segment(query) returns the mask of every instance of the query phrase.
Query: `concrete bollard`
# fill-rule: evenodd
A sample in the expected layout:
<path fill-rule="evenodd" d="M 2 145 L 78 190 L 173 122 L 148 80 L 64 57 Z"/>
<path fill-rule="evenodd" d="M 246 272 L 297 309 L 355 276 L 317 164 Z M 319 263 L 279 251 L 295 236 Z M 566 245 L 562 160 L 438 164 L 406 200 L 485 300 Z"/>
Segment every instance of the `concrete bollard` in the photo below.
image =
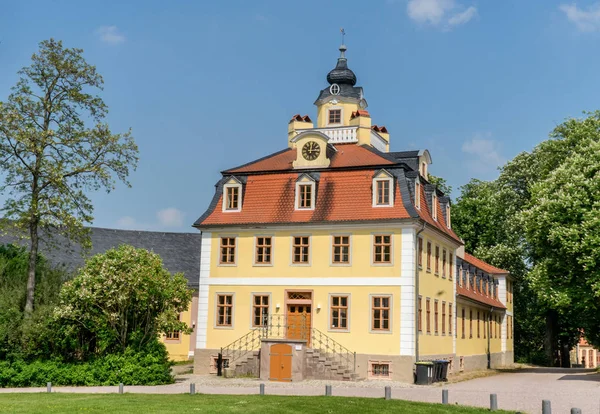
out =
<path fill-rule="evenodd" d="M 123 383 L 120 383 L 119 386 L 119 394 L 123 394 L 124 388 L 124 387 Z"/>
<path fill-rule="evenodd" d="M 442 404 L 449 404 L 449 397 L 448 390 L 446 389 L 442 389 Z"/>
<path fill-rule="evenodd" d="M 389 386 L 385 386 L 385 400 L 391 400 L 391 387 Z"/>
<path fill-rule="evenodd" d="M 571 410 L 571 414 L 582 414 L 582 410 L 578 408 L 572 408 Z"/>
<path fill-rule="evenodd" d="M 195 395 L 195 383 L 190 383 L 190 395 Z"/>
<path fill-rule="evenodd" d="M 494 411 L 498 410 L 497 394 L 490 394 L 490 411 Z"/>
<path fill-rule="evenodd" d="M 265 385 L 266 384 L 262 383 L 260 385 L 260 395 L 265 395 Z"/>
<path fill-rule="evenodd" d="M 542 414 L 550 414 L 552 413 L 551 406 L 551 402 L 548 400 L 543 400 L 542 403 Z"/>
<path fill-rule="evenodd" d="M 50 393 L 52 392 L 52 384 L 51 382 L 47 382 L 47 392 Z"/>
<path fill-rule="evenodd" d="M 325 396 L 332 396 L 332 386 L 330 385 L 326 385 L 325 390 Z"/>

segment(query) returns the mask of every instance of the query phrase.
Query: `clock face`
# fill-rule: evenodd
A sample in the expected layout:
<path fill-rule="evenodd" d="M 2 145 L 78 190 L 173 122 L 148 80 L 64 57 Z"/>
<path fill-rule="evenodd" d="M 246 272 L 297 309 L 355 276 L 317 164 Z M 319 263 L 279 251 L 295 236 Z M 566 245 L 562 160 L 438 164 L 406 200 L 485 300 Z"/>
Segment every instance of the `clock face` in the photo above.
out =
<path fill-rule="evenodd" d="M 302 154 L 305 159 L 309 161 L 312 161 L 316 159 L 320 154 L 320 148 L 319 144 L 313 141 L 309 141 L 303 146 L 302 150 Z"/>

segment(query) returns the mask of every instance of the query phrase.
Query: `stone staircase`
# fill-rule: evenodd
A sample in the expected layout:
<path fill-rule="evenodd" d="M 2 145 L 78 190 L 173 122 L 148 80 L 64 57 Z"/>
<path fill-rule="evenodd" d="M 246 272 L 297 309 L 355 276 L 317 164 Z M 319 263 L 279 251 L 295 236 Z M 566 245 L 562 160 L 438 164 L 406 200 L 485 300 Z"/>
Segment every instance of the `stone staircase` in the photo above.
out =
<path fill-rule="evenodd" d="M 247 353 L 242 357 L 232 362 L 233 363 L 222 371 L 225 378 L 244 377 L 251 377 L 258 378 L 260 375 L 260 351 L 256 350 Z"/>
<path fill-rule="evenodd" d="M 305 373 L 307 378 L 314 379 L 330 380 L 351 381 L 356 381 L 360 379 L 359 375 L 353 372 L 352 367 L 348 367 L 338 362 L 333 358 L 314 349 L 307 349 L 305 355 Z"/>

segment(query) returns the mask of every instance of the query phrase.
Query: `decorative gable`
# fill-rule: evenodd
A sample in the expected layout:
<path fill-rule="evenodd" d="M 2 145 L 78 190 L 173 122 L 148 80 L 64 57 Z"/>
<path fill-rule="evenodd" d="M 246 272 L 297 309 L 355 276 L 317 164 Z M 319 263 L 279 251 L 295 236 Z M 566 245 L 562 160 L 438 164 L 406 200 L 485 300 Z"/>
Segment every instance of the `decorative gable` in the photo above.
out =
<path fill-rule="evenodd" d="M 327 153 L 329 137 L 321 132 L 315 131 L 307 131 L 299 134 L 292 138 L 291 141 L 292 147 L 296 149 L 296 158 L 292 164 L 294 169 L 307 168 L 327 168 L 330 164 L 330 160 Z"/>

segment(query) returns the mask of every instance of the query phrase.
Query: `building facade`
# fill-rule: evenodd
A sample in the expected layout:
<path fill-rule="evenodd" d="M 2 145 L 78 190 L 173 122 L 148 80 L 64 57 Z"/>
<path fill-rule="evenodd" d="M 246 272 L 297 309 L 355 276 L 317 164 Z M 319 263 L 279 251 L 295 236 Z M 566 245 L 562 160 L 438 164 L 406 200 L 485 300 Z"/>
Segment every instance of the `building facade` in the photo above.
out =
<path fill-rule="evenodd" d="M 579 341 L 573 352 L 574 361 L 572 361 L 572 365 L 576 365 L 585 368 L 596 368 L 600 367 L 600 350 L 595 348 L 582 336 Z"/>
<path fill-rule="evenodd" d="M 199 374 L 213 372 L 220 352 L 231 370 L 241 362 L 256 369 L 262 378 L 285 380 L 322 377 L 337 378 L 327 372 L 338 371 L 343 378 L 386 378 L 412 382 L 414 361 L 444 358 L 452 361 L 452 370 L 478 368 L 482 354 L 495 365 L 512 363 L 505 293 L 502 283 L 510 277 L 504 271 L 490 274 L 490 266 L 460 253 L 463 243 L 452 229 L 450 199 L 428 181 L 429 150 L 391 152 L 388 128 L 373 124 L 362 87 L 356 87 L 356 77 L 347 64 L 343 45 L 335 68 L 327 76 L 328 86 L 318 94 L 316 126 L 309 116 L 296 115 L 289 121 L 286 148 L 263 158 L 223 171 L 210 206 L 194 225 L 202 233 L 196 341 L 194 369 Z M 490 335 L 491 346 L 480 337 L 476 339 L 457 337 L 457 312 L 477 312 L 489 330 L 495 320 L 501 328 L 498 336 Z M 464 267 L 475 276 L 472 287 L 457 283 Z M 335 355 L 339 360 L 326 362 Z"/>

